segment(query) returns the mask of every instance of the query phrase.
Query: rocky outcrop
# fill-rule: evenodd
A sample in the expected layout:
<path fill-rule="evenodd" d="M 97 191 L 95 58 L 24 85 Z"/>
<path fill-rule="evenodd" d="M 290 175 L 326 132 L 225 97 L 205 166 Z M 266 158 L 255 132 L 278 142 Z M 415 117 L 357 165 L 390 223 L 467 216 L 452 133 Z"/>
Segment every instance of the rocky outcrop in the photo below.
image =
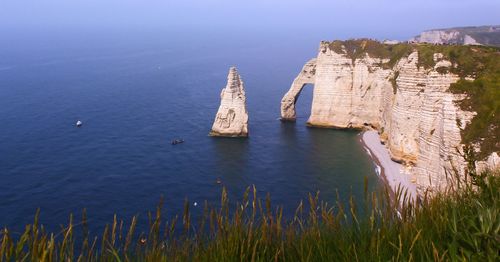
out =
<path fill-rule="evenodd" d="M 500 157 L 498 153 L 497 152 L 493 152 L 483 161 L 479 161 L 477 164 L 477 168 L 478 172 L 481 172 L 487 170 L 500 170 Z"/>
<path fill-rule="evenodd" d="M 244 85 L 242 80 L 235 67 L 231 67 L 228 75 L 226 87 L 221 91 L 221 103 L 217 113 L 209 136 L 237 137 L 248 137 L 248 114 L 246 106 L 246 99 Z"/>
<path fill-rule="evenodd" d="M 294 81 L 290 89 L 281 101 L 281 112 L 283 120 L 294 120 L 296 116 L 294 104 L 303 86 L 308 83 L 314 84 L 314 88 L 311 114 L 307 123 L 312 126 L 339 128 L 373 128 L 379 131 L 382 140 L 386 145 L 393 160 L 411 166 L 411 180 L 416 182 L 419 193 L 429 190 L 440 190 L 447 186 L 456 178 L 455 174 L 465 174 L 466 163 L 462 155 L 461 131 L 472 117 L 473 113 L 460 110 L 455 101 L 462 100 L 463 96 L 447 92 L 450 85 L 458 80 L 458 76 L 443 70 L 452 66 L 450 62 L 443 59 L 441 54 L 434 54 L 435 65 L 429 69 L 419 65 L 419 57 L 416 51 L 387 66 L 390 59 L 371 57 L 368 52 L 354 59 L 344 47 L 339 51 L 332 48 L 329 42 L 321 42 L 318 56 L 307 63 Z"/>

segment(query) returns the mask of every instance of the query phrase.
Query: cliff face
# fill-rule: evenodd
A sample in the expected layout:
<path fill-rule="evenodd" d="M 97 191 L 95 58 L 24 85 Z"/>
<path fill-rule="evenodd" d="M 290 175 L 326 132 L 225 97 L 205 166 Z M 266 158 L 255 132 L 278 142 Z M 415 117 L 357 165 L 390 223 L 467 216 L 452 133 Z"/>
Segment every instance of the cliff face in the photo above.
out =
<path fill-rule="evenodd" d="M 226 87 L 221 91 L 221 103 L 215 118 L 211 131 L 208 135 L 214 136 L 237 137 L 248 137 L 248 115 L 246 105 L 246 97 L 243 82 L 235 67 L 231 67 L 229 71 L 227 83 Z"/>
<path fill-rule="evenodd" d="M 483 45 L 500 46 L 500 26 L 462 27 L 443 29 L 436 29 L 425 31 L 410 40 L 414 42 L 438 44 L 453 44 L 476 45 Z"/>
<path fill-rule="evenodd" d="M 392 159 L 413 166 L 411 173 L 420 193 L 427 189 L 440 190 L 449 183 L 449 179 L 454 173 L 463 174 L 466 164 L 462 156 L 461 131 L 474 114 L 463 111 L 454 103 L 464 96 L 447 92 L 450 84 L 457 81 L 460 77 L 446 71 L 453 65 L 439 54 L 433 55 L 435 65 L 429 69 L 419 65 L 419 57 L 417 51 L 398 59 L 392 66 L 388 67 L 389 58 L 375 58 L 366 53 L 354 59 L 344 47 L 339 51 L 331 48 L 330 42 L 322 42 L 317 58 L 309 60 L 282 101 L 282 120 L 295 120 L 295 110 L 293 104 L 304 85 L 309 83 L 314 84 L 312 108 L 308 123 L 312 126 L 339 128 L 360 128 L 371 127 L 377 129 L 388 148 Z"/>

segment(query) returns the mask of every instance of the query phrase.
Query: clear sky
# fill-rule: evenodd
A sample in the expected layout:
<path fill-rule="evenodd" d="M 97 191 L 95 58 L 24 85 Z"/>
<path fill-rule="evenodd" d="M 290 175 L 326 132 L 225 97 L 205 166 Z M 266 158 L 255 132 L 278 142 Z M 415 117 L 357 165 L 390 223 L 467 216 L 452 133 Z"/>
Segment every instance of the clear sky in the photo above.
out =
<path fill-rule="evenodd" d="M 211 30 L 218 29 L 241 30 L 266 30 L 270 31 L 295 30 L 299 34 L 304 31 L 327 32 L 331 35 L 336 31 L 339 38 L 359 37 L 363 36 L 385 38 L 406 38 L 426 29 L 474 25 L 500 24 L 500 0 L 314 0 L 197 0 L 182 0 L 177 1 L 165 0 L 0 0 L 0 29 L 34 29 L 39 30 L 60 28 L 172 28 L 182 30 L 192 28 Z"/>

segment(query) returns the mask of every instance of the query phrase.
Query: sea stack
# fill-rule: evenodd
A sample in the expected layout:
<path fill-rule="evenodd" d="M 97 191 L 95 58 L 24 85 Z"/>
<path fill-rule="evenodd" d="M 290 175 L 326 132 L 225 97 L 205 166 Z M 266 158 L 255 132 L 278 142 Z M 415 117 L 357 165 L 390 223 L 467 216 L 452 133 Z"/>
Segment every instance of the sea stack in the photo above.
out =
<path fill-rule="evenodd" d="M 241 79 L 240 75 L 235 67 L 231 67 L 229 71 L 227 83 L 226 87 L 221 91 L 221 103 L 217 113 L 209 136 L 234 137 L 248 137 L 248 115 L 246 105 L 246 99 L 243 81 Z"/>

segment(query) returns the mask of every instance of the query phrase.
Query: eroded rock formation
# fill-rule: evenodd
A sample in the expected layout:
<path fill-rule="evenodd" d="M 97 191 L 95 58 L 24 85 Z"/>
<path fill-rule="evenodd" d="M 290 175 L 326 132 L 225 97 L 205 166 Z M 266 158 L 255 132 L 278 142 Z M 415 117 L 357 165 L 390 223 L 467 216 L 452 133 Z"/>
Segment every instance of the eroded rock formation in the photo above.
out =
<path fill-rule="evenodd" d="M 302 70 L 293 82 L 292 86 L 282 99 L 281 104 L 281 119 L 285 121 L 295 121 L 296 117 L 295 104 L 300 93 L 306 84 L 314 84 L 316 68 L 316 59 L 314 58 L 307 62 L 304 66 Z"/>
<path fill-rule="evenodd" d="M 213 136 L 236 137 L 248 137 L 248 115 L 246 105 L 246 99 L 243 81 L 242 80 L 235 67 L 231 67 L 229 71 L 226 87 L 221 91 L 221 103 L 215 118 L 211 131 L 209 135 Z"/>
<path fill-rule="evenodd" d="M 453 65 L 440 54 L 434 54 L 434 66 L 430 68 L 420 67 L 418 53 L 414 52 L 400 58 L 388 67 L 389 59 L 372 57 L 367 53 L 355 58 L 343 46 L 341 51 L 333 49 L 329 42 L 321 42 L 318 56 L 307 63 L 294 81 L 290 89 L 281 101 L 281 116 L 283 120 L 295 120 L 295 102 L 303 86 L 308 83 L 314 84 L 313 101 L 308 124 L 312 126 L 339 128 L 374 128 L 378 130 L 382 140 L 388 148 L 392 159 L 412 166 L 411 173 L 420 193 L 426 190 L 440 190 L 449 185 L 453 175 L 465 173 L 466 164 L 462 154 L 461 136 L 460 132 L 472 117 L 473 113 L 460 110 L 455 102 L 462 99 L 462 95 L 454 94 L 447 91 L 451 84 L 457 81 L 460 77 L 445 70 Z"/>

